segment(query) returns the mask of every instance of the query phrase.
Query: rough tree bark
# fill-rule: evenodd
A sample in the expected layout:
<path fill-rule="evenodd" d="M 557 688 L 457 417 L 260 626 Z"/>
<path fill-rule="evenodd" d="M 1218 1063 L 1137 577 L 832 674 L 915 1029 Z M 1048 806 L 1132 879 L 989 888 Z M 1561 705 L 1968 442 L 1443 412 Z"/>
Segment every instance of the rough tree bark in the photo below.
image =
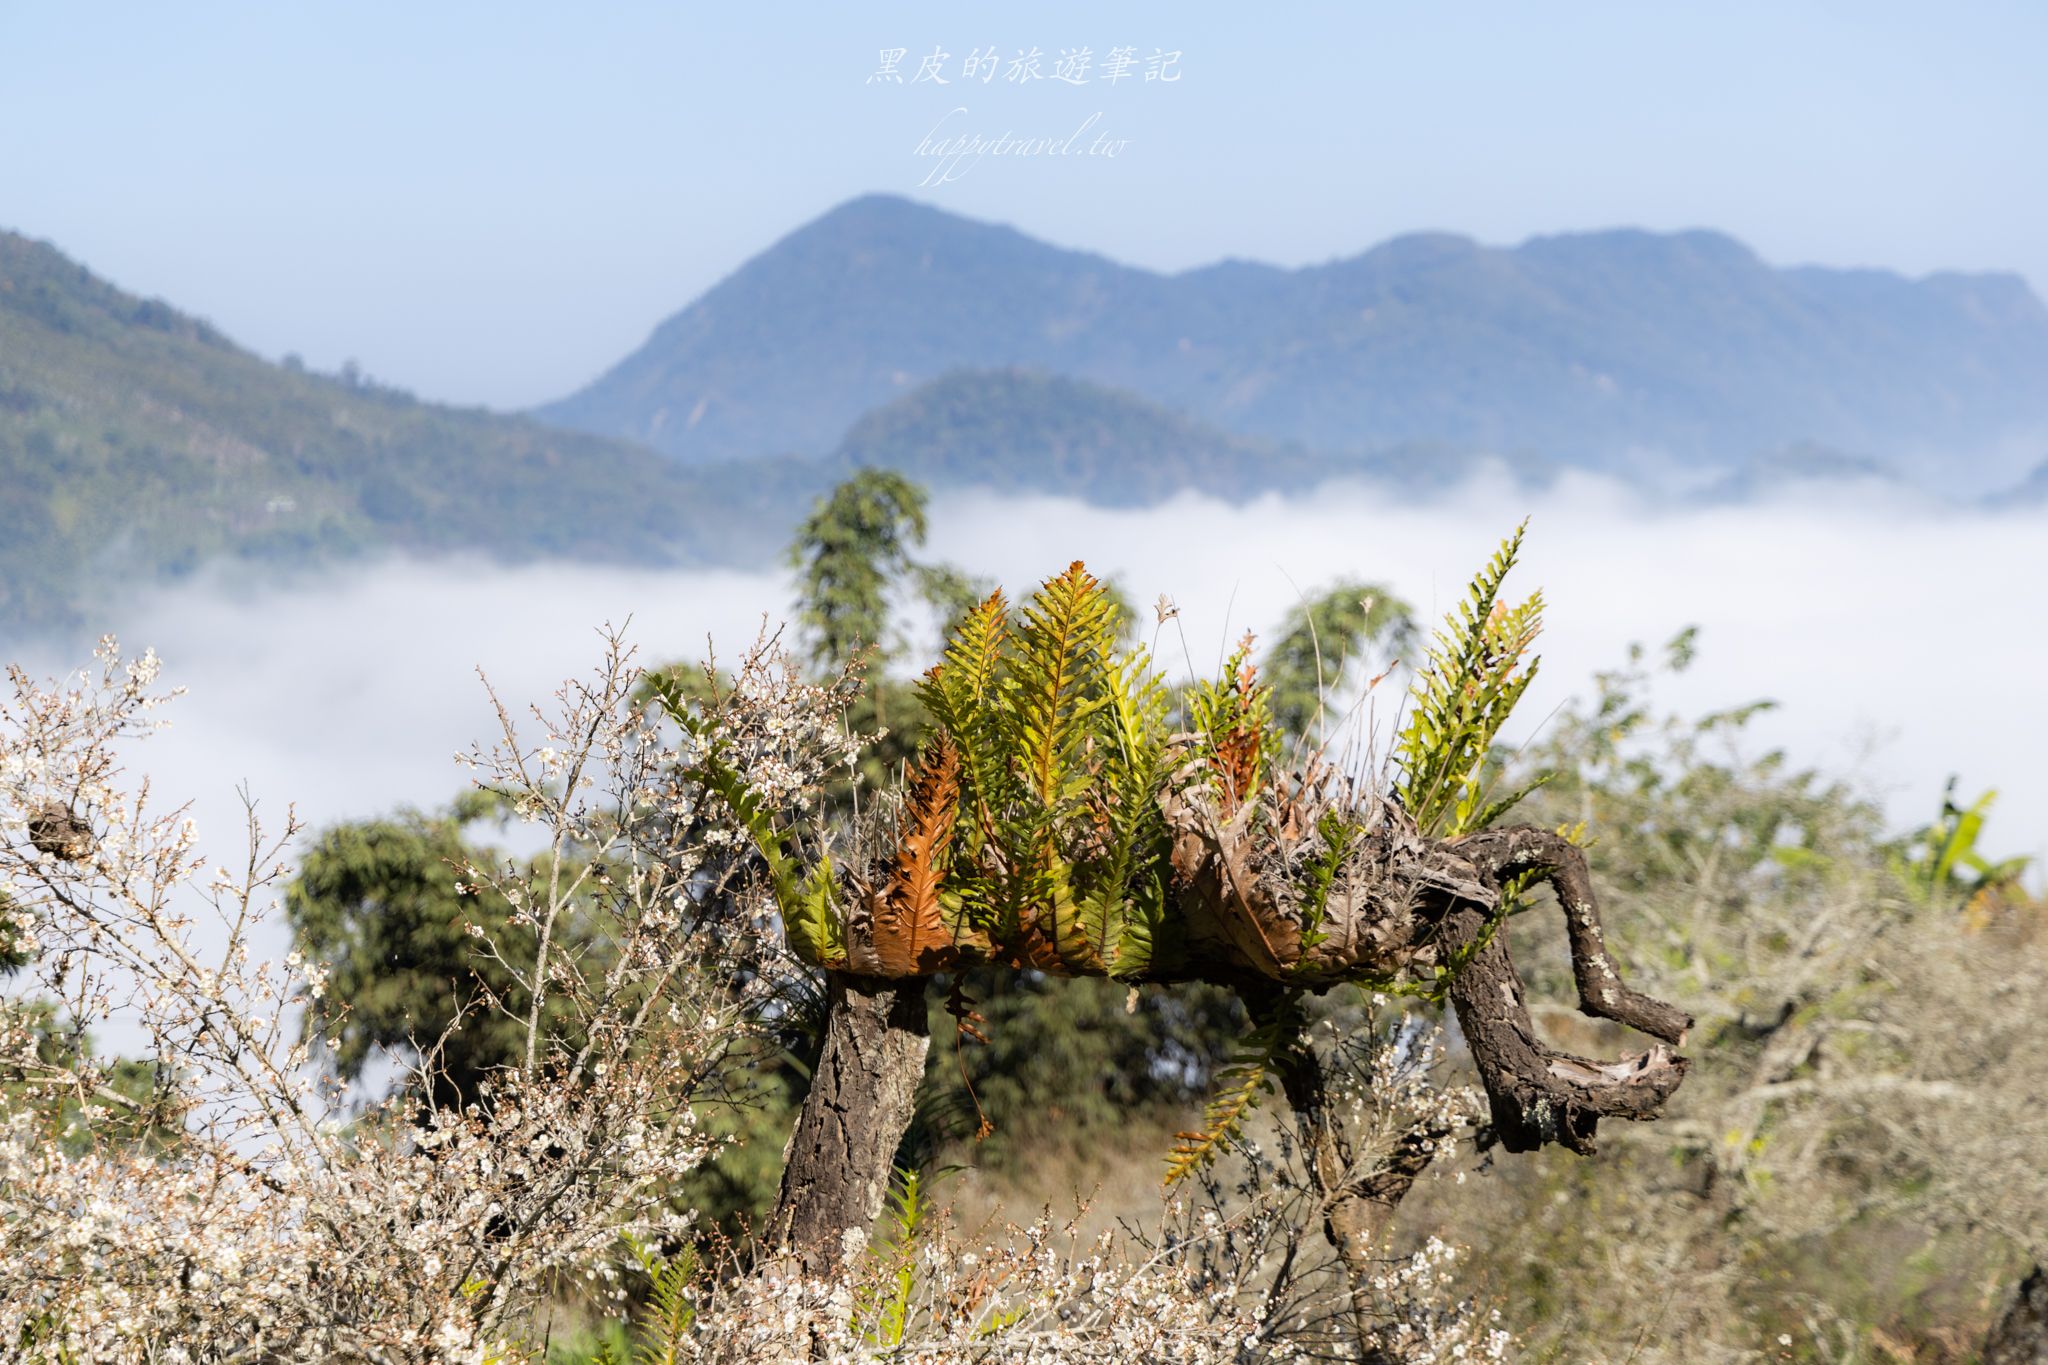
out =
<path fill-rule="evenodd" d="M 1623 1023 L 1675 1045 L 1694 1022 L 1683 1011 L 1627 988 L 1606 951 L 1583 851 L 1558 835 L 1528 827 L 1485 832 L 1431 848 L 1425 921 L 1435 923 L 1442 960 L 1479 948 L 1454 977 L 1450 996 L 1489 1099 L 1494 1139 L 1511 1151 L 1527 1151 L 1553 1141 L 1590 1154 L 1599 1117 L 1652 1119 L 1685 1076 L 1686 1061 L 1660 1048 L 1610 1064 L 1549 1049 L 1537 1036 L 1497 917 L 1500 887 L 1524 875 L 1550 883 L 1566 916 L 1573 971 L 1583 1013 Z M 1279 1024 L 1295 1041 L 1274 1058 L 1283 1093 L 1300 1122 L 1311 1177 L 1323 1203 L 1324 1230 L 1352 1284 L 1355 1332 L 1368 1360 L 1378 1359 L 1379 1344 L 1363 1303 L 1376 1260 L 1385 1260 L 1387 1234 L 1399 1204 L 1428 1165 L 1446 1132 L 1411 1131 L 1380 1161 L 1362 1165 L 1348 1148 L 1331 1108 L 1328 1081 L 1287 993 L 1275 985 L 1239 986 L 1250 1016 L 1261 1025 Z"/>
<path fill-rule="evenodd" d="M 895 1155 L 912 1116 L 915 1088 L 923 1072 L 929 1041 L 925 979 L 884 980 L 828 972 L 828 1008 L 824 1046 L 786 1153 L 782 1183 L 764 1241 L 797 1257 L 808 1275 L 833 1276 L 860 1250 L 885 1201 Z"/>

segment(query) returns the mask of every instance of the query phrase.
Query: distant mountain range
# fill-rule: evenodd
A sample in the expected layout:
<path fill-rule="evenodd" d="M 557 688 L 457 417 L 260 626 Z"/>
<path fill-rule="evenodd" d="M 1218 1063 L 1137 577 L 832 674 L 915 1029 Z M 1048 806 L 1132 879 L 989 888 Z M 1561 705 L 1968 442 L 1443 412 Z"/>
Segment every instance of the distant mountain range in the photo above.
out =
<path fill-rule="evenodd" d="M 1808 441 L 1884 460 L 1932 481 L 1985 475 L 1993 451 L 2048 450 L 2048 310 L 2014 274 L 1939 274 L 1915 281 L 1879 270 L 1773 269 L 1736 240 L 1711 232 L 1614 231 L 1547 237 L 1502 250 L 1444 233 L 1400 237 L 1352 258 L 1295 271 L 1235 261 L 1171 276 L 1140 270 L 896 197 L 856 199 L 788 235 L 658 327 L 645 345 L 581 392 L 537 410 L 545 421 L 649 444 L 692 465 L 774 452 L 825 454 L 863 414 L 953 370 L 1022 367 L 1124 391 L 1242 439 L 1327 452 L 1378 452 L 1413 440 L 1612 469 L 1643 453 L 1732 466 L 1757 453 Z"/>
<path fill-rule="evenodd" d="M 436 405 L 364 379 L 266 362 L 170 304 L 117 290 L 47 244 L 0 231 L 0 631 L 83 625 L 112 593 L 224 561 L 260 576 L 386 551 L 668 564 L 768 562 L 810 500 L 859 465 L 893 466 L 937 488 L 980 487 L 1140 506 L 1189 490 L 1237 499 L 1358 476 L 1413 489 L 1454 483 L 1499 458 L 1526 482 L 1652 449 L 1712 464 L 1689 495 L 1736 501 L 1822 481 L 1938 480 L 1998 439 L 2041 460 L 2048 430 L 2048 315 L 2017 279 L 1769 269 L 1724 236 L 1622 232 L 1544 239 L 1504 252 L 1450 237 L 1406 237 L 1352 260 L 1297 272 L 1233 263 L 1168 278 L 895 199 L 850 203 L 781 241 L 657 330 L 647 345 L 586 391 L 530 418 Z M 1996 504 L 2048 501 L 2048 463 L 2025 486 L 2000 493 Z"/>
<path fill-rule="evenodd" d="M 529 419 L 433 405 L 378 385 L 276 366 L 238 348 L 212 328 L 163 303 L 122 293 L 44 243 L 0 231 L 0 626 L 68 626 L 119 585 L 177 577 L 212 559 L 241 560 L 253 570 L 330 561 L 382 549 L 529 559 L 546 556 L 656 563 L 734 558 L 763 525 L 784 526 L 794 495 L 780 483 L 787 466 L 693 472 L 639 445 L 547 427 Z"/>

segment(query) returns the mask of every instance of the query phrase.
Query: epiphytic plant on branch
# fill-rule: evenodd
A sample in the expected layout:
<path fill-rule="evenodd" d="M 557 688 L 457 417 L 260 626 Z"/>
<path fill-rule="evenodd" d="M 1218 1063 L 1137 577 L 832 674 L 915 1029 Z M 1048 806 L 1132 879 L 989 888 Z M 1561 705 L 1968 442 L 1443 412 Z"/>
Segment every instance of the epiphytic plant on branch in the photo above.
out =
<path fill-rule="evenodd" d="M 1692 1021 L 1681 1011 L 1627 989 L 1604 945 L 1582 850 L 1556 832 L 1493 826 L 1522 793 L 1495 800 L 1486 783 L 1488 752 L 1536 668 L 1528 651 L 1541 625 L 1541 595 L 1510 607 L 1499 594 L 1521 548 L 1519 529 L 1484 568 L 1439 632 L 1395 749 L 1400 771 L 1387 786 L 1346 775 L 1316 753 L 1288 762 L 1246 639 L 1217 678 L 1175 698 L 1143 648 L 1118 649 L 1117 609 L 1080 562 L 1046 582 L 1015 614 L 999 591 L 968 613 L 920 690 L 935 729 L 921 756 L 836 859 L 817 835 L 770 821 L 714 749 L 703 761 L 708 785 L 725 794 L 755 838 L 791 945 L 830 978 L 834 1004 L 825 1057 L 793 1143 L 777 1233 L 814 1264 L 832 1263 L 878 1212 L 908 1091 L 892 1082 L 886 1103 L 861 1100 L 887 1056 L 923 1056 L 922 1010 L 905 1007 L 921 979 L 983 963 L 1133 983 L 1202 980 L 1237 989 L 1255 1022 L 1209 1125 L 1175 1150 L 1169 1178 L 1203 1161 L 1276 1069 L 1297 1109 L 1316 1104 L 1317 1075 L 1303 1063 L 1301 995 L 1348 983 L 1452 1002 L 1488 1093 L 1495 1135 L 1512 1152 L 1553 1142 L 1590 1152 L 1599 1117 L 1652 1118 L 1683 1078 L 1686 1063 L 1662 1045 L 1612 1064 L 1559 1053 L 1538 1040 L 1499 927 L 1518 894 L 1548 881 L 1565 911 L 1581 1009 L 1676 1045 Z M 819 1196 L 832 1162 L 858 1189 L 836 1200 Z M 891 1030 L 916 1037 L 891 1054 Z"/>

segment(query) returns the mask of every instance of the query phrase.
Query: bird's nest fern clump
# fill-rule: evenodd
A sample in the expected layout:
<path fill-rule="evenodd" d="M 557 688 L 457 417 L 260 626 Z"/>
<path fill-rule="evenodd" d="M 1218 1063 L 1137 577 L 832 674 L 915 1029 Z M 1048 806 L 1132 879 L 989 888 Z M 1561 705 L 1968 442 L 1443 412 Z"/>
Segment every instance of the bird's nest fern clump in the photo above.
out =
<path fill-rule="evenodd" d="M 1521 546 L 1519 529 L 1487 564 L 1444 626 L 1414 688 L 1388 783 L 1362 783 L 1311 753 L 1290 762 L 1245 641 L 1218 677 L 1176 696 L 1143 647 L 1119 648 L 1119 613 L 1105 587 L 1077 561 L 1016 609 L 997 591 L 968 613 L 919 690 L 934 732 L 877 819 L 833 855 L 812 832 L 775 825 L 712 752 L 702 760 L 709 778 L 744 816 L 759 848 L 791 946 L 814 966 L 867 978 L 913 979 L 984 963 L 1137 982 L 1204 980 L 1248 990 L 1321 990 L 1343 982 L 1455 1000 L 1494 1103 L 1496 1123 L 1511 1149 L 1556 1140 L 1585 1150 L 1599 1114 L 1649 1117 L 1683 1075 L 1683 1062 L 1660 1049 L 1613 1067 L 1553 1052 L 1536 1040 L 1497 928 L 1518 894 L 1537 879 L 1552 882 L 1567 913 L 1582 1007 L 1676 1043 L 1690 1019 L 1623 986 L 1601 940 L 1582 853 L 1559 834 L 1496 824 L 1522 793 L 1491 799 L 1487 761 L 1501 727 L 1536 670 L 1529 649 L 1541 625 L 1541 595 L 1511 606 L 1499 594 Z"/>

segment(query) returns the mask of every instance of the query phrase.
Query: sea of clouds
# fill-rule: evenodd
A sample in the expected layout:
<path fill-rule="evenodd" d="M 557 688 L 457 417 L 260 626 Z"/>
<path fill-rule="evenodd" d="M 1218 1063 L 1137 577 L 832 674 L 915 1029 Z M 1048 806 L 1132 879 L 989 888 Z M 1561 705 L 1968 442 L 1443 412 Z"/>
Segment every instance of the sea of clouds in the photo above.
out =
<path fill-rule="evenodd" d="M 1855 784 L 1903 831 L 1931 819 L 1951 773 L 1965 795 L 2000 789 L 1985 843 L 1998 854 L 2048 855 L 2048 613 L 2039 595 L 2048 570 L 2048 509 L 2005 512 L 1940 508 L 1876 485 L 1792 487 L 1765 504 L 1684 508 L 1642 499 L 1613 483 L 1575 475 L 1539 493 L 1484 480 L 1423 503 L 1364 486 L 1233 504 L 1192 495 L 1145 511 L 1108 511 L 1062 500 L 956 494 L 934 502 L 927 554 L 1021 590 L 1077 558 L 1120 581 L 1154 637 L 1151 603 L 1165 593 L 1182 614 L 1158 639 L 1168 669 L 1212 671 L 1225 645 L 1247 629 L 1269 632 L 1293 602 L 1342 574 L 1382 582 L 1432 619 L 1450 607 L 1504 533 L 1530 518 L 1519 589 L 1543 588 L 1549 604 L 1541 673 L 1509 736 L 1521 739 L 1637 641 L 1657 646 L 1688 624 L 1700 627 L 1697 664 L 1655 691 L 1661 707 L 1696 714 L 1768 696 L 1781 706 L 1756 724 L 1754 742 Z M 131 751 L 130 768 L 149 774 L 158 797 L 191 797 L 208 846 L 231 855 L 241 838 L 239 788 L 245 785 L 274 821 L 290 802 L 310 827 L 448 801 L 467 779 L 453 758 L 495 725 L 479 669 L 509 704 L 537 702 L 598 661 L 600 625 L 625 622 L 647 661 L 736 655 L 764 625 L 786 617 L 794 588 L 787 574 L 389 561 L 285 589 L 207 580 L 136 599 L 107 622 L 130 652 L 153 646 L 185 696 L 164 712 L 172 724 Z M 59 674 L 85 662 L 76 644 L 12 641 L 4 652 L 38 674 Z"/>

